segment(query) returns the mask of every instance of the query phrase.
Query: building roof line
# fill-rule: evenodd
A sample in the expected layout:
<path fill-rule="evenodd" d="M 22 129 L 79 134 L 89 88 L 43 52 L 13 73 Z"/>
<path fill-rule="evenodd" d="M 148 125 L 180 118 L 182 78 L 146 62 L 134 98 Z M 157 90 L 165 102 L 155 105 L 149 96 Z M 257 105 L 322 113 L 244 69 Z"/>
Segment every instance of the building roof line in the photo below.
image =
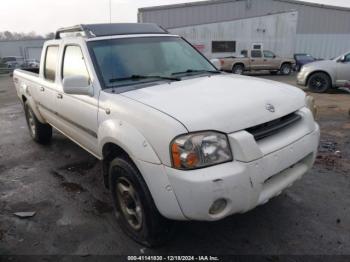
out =
<path fill-rule="evenodd" d="M 155 6 L 139 8 L 138 10 L 139 14 L 141 12 L 148 11 L 163 10 L 179 8 L 188 7 L 199 6 L 208 5 L 212 5 L 230 2 L 235 2 L 248 1 L 246 0 L 206 0 L 204 1 L 192 2 L 176 4 L 167 5 Z M 308 6 L 329 9 L 345 11 L 350 11 L 350 8 L 346 7 L 336 6 L 323 4 L 308 2 L 300 0 L 273 0 L 271 1 L 282 2 L 290 3 L 292 4 Z"/>
<path fill-rule="evenodd" d="M 181 26 L 171 27 L 166 28 L 167 30 L 184 28 L 196 26 L 205 25 L 218 24 L 227 22 L 231 22 L 250 19 L 263 17 L 281 14 L 296 13 L 298 13 L 299 12 L 295 9 L 290 9 L 292 10 L 273 12 L 271 12 L 261 15 L 254 16 L 244 17 L 233 19 L 222 20 L 213 22 L 203 23 L 194 24 Z"/>

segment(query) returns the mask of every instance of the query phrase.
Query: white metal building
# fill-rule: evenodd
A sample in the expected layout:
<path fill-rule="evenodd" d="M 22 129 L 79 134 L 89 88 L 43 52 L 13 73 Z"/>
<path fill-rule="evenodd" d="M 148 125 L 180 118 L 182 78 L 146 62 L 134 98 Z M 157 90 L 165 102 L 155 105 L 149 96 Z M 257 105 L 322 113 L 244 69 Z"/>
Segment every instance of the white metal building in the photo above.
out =
<path fill-rule="evenodd" d="M 250 48 L 254 43 L 261 43 L 265 49 L 270 49 L 280 55 L 286 55 L 290 56 L 294 53 L 309 53 L 316 57 L 325 58 L 331 58 L 350 50 L 350 8 L 337 7 L 292 0 L 211 0 L 205 1 L 181 4 L 143 8 L 139 9 L 138 22 L 153 22 L 159 24 L 173 33 L 184 36 L 208 57 L 219 57 L 239 54 L 241 50 Z"/>
<path fill-rule="evenodd" d="M 46 40 L 44 39 L 36 39 L 32 40 L 18 40 L 4 41 L 0 41 L 0 57 L 11 56 L 23 57 L 25 59 L 35 59 L 40 60 L 41 52 L 43 45 Z"/>

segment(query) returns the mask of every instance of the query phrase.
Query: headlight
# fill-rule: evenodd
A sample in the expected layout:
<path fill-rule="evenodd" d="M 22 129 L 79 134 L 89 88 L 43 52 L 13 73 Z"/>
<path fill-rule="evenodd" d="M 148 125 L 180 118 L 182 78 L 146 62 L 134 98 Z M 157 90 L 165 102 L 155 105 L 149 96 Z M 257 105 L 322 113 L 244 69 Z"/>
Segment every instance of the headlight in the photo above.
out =
<path fill-rule="evenodd" d="M 314 119 L 317 119 L 318 111 L 318 107 L 316 106 L 314 97 L 313 97 L 309 95 L 307 97 L 306 95 L 305 103 L 307 108 L 309 108 L 309 109 L 312 113 L 314 117 Z"/>
<path fill-rule="evenodd" d="M 195 133 L 184 135 L 178 137 L 173 140 L 170 146 L 173 167 L 177 169 L 187 170 L 192 169 L 200 168 L 210 166 L 230 161 L 233 159 L 231 151 L 228 140 L 226 135 L 218 132 L 207 131 L 203 132 Z"/>

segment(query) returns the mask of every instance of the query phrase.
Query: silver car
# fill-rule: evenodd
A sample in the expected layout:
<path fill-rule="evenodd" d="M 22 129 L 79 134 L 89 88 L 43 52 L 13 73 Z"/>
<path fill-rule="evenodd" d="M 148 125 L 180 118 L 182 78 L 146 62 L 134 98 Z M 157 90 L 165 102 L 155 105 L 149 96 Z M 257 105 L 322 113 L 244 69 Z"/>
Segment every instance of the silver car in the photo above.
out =
<path fill-rule="evenodd" d="M 307 86 L 312 92 L 321 93 L 325 92 L 331 88 L 334 88 L 350 86 L 350 51 L 332 60 L 327 60 L 314 62 L 303 66 L 300 72 L 297 77 L 297 83 L 303 86 Z"/>

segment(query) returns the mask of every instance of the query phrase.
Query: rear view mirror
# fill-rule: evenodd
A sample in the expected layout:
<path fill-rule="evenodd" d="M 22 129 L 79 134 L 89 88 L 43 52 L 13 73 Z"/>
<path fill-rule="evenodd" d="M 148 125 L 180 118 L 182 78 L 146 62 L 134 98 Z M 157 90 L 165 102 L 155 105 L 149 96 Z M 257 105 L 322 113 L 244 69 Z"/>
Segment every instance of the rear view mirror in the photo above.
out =
<path fill-rule="evenodd" d="M 221 70 L 221 63 L 219 59 L 211 59 L 210 62 L 215 66 L 217 70 Z"/>
<path fill-rule="evenodd" d="M 86 95 L 93 96 L 93 89 L 88 78 L 84 76 L 68 76 L 63 79 L 63 91 L 68 94 L 82 95 Z"/>

